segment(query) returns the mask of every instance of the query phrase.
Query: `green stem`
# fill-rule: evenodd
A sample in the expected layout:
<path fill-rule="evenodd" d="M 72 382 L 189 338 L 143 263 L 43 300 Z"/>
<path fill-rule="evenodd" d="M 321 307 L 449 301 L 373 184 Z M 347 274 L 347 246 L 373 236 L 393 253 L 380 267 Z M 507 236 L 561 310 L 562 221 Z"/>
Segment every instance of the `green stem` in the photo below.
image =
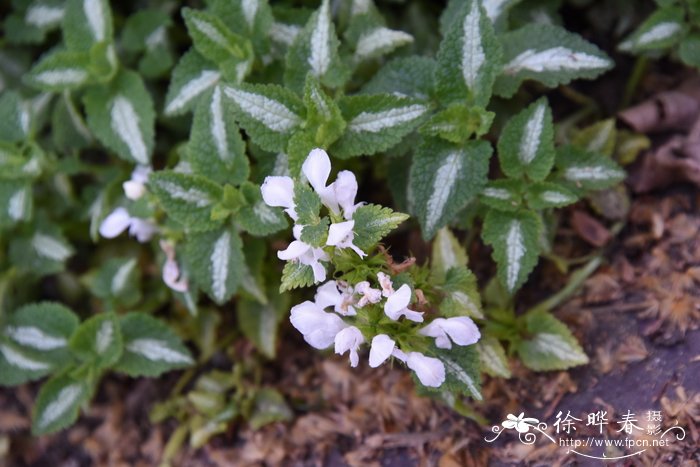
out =
<path fill-rule="evenodd" d="M 624 108 L 628 107 L 645 73 L 648 63 L 648 58 L 642 55 L 637 58 L 631 74 L 626 84 L 623 99 L 619 107 L 624 109 Z"/>
<path fill-rule="evenodd" d="M 582 286 L 584 282 L 600 265 L 603 257 L 599 254 L 593 258 L 584 266 L 573 273 L 569 281 L 565 287 L 555 294 L 531 308 L 529 312 L 542 311 L 549 311 L 555 308 L 569 298 Z"/>

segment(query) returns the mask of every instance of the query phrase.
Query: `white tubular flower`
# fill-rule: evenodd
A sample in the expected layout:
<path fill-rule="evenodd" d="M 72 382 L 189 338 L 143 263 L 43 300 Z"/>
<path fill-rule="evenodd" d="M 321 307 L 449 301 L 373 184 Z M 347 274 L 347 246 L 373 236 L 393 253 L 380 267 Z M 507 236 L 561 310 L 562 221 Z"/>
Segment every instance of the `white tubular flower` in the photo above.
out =
<path fill-rule="evenodd" d="M 133 171 L 131 175 L 131 179 L 122 184 L 126 197 L 132 200 L 138 200 L 146 193 L 146 186 L 145 186 L 151 172 L 151 168 L 147 166 L 137 166 Z"/>
<path fill-rule="evenodd" d="M 395 341 L 385 334 L 379 334 L 372 339 L 369 357 L 369 363 L 370 367 L 375 368 L 379 366 L 383 363 L 396 351 L 397 351 Z"/>
<path fill-rule="evenodd" d="M 379 272 L 377 275 L 378 281 L 382 289 L 382 295 L 387 298 L 394 294 L 393 284 L 389 276 L 383 272 Z"/>
<path fill-rule="evenodd" d="M 330 306 L 334 306 L 334 311 L 345 316 L 353 316 L 357 314 L 353 306 L 354 302 L 353 291 L 352 287 L 345 287 L 335 281 L 329 281 L 319 287 L 315 296 L 315 302 L 320 308 L 324 309 Z"/>
<path fill-rule="evenodd" d="M 406 357 L 406 363 L 409 368 L 414 371 L 422 384 L 427 387 L 438 387 L 442 385 L 445 380 L 445 367 L 441 360 L 432 357 L 428 357 L 419 352 L 409 352 Z"/>
<path fill-rule="evenodd" d="M 310 301 L 306 301 L 291 308 L 291 315 L 290 320 L 293 326 L 303 334 L 305 341 L 315 348 L 320 349 L 326 349 L 334 343 L 336 335 L 347 326 L 337 314 L 324 312 L 318 305 Z"/>
<path fill-rule="evenodd" d="M 285 211 L 295 222 L 298 218 L 295 210 L 294 195 L 294 182 L 290 177 L 284 176 L 267 176 L 261 187 L 261 193 L 264 201 L 268 206 L 275 207 L 284 207 Z"/>
<path fill-rule="evenodd" d="M 444 349 L 452 349 L 452 340 L 456 345 L 465 346 L 475 344 L 481 337 L 479 330 L 473 321 L 467 317 L 454 317 L 449 319 L 441 318 L 436 318 L 429 324 L 420 330 L 419 334 L 426 336 L 435 338 L 435 343 L 436 347 Z"/>
<path fill-rule="evenodd" d="M 306 243 L 299 240 L 303 226 L 297 225 L 293 228 L 293 236 L 297 239 L 289 244 L 288 248 L 277 252 L 278 258 L 287 261 L 292 260 L 296 260 L 305 265 L 311 266 L 314 274 L 315 282 L 323 282 L 326 278 L 326 272 L 325 268 L 319 261 L 329 261 L 328 255 L 320 248 L 316 248 Z"/>
<path fill-rule="evenodd" d="M 423 313 L 414 311 L 407 308 L 408 305 L 411 299 L 411 288 L 406 284 L 404 284 L 395 292 L 387 298 L 384 307 L 385 314 L 392 320 L 397 320 L 402 316 L 406 316 L 407 319 L 417 322 L 423 322 Z"/>
<path fill-rule="evenodd" d="M 361 332 L 357 327 L 349 326 L 337 333 L 334 340 L 335 344 L 335 353 L 341 355 L 350 350 L 350 359 L 351 367 L 356 367 L 359 362 L 358 350 L 360 346 L 365 341 Z"/>
<path fill-rule="evenodd" d="M 354 251 L 361 257 L 363 257 L 367 255 L 353 243 L 354 234 L 353 230 L 355 221 L 353 220 L 331 224 L 329 228 L 327 241 L 326 244 L 331 246 L 335 246 L 339 248 L 350 248 Z"/>
<path fill-rule="evenodd" d="M 331 170 L 331 165 L 329 155 L 322 149 L 316 148 L 311 151 L 302 166 L 302 172 L 321 199 L 322 203 L 332 211 L 337 214 L 339 211 L 338 203 L 336 196 L 334 184 L 326 186 Z"/>
<path fill-rule="evenodd" d="M 181 276 L 181 273 L 178 265 L 175 259 L 175 250 L 173 245 L 165 241 L 161 240 L 160 243 L 161 248 L 166 255 L 166 260 L 163 266 L 162 277 L 165 284 L 170 288 L 175 291 L 183 293 L 188 291 L 188 282 L 186 278 Z"/>
<path fill-rule="evenodd" d="M 380 290 L 371 287 L 368 281 L 363 281 L 355 285 L 355 293 L 361 295 L 361 297 L 357 304 L 358 307 L 361 308 L 371 303 L 372 304 L 378 303 L 381 299 L 382 295 Z"/>
<path fill-rule="evenodd" d="M 137 241 L 143 243 L 149 241 L 157 231 L 157 227 L 149 221 L 132 217 L 124 207 L 118 207 L 104 219 L 100 225 L 99 231 L 100 235 L 106 238 L 114 238 L 121 234 L 128 228 L 130 236 L 136 237 Z"/>
<path fill-rule="evenodd" d="M 358 189 L 358 184 L 355 176 L 351 171 L 344 170 L 339 173 L 336 180 L 333 185 L 334 185 L 336 199 L 343 212 L 344 218 L 349 221 L 353 216 L 356 209 L 365 203 L 359 203 L 355 204 L 355 199 Z"/>

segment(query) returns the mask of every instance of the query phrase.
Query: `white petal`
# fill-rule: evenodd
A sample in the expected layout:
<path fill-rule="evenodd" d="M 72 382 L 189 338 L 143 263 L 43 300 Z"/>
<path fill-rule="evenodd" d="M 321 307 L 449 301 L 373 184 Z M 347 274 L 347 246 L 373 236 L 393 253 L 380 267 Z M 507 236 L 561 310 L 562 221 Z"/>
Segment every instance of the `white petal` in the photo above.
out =
<path fill-rule="evenodd" d="M 441 326 L 449 336 L 455 344 L 462 346 L 475 344 L 481 337 L 479 330 L 473 321 L 468 317 L 454 317 L 443 320 Z"/>
<path fill-rule="evenodd" d="M 263 199 L 267 205 L 275 207 L 295 208 L 294 197 L 294 182 L 290 177 L 282 176 L 267 176 L 261 188 L 261 192 Z"/>
<path fill-rule="evenodd" d="M 131 175 L 131 180 L 135 182 L 141 183 L 145 183 L 148 181 L 151 171 L 152 171 L 150 167 L 145 165 L 136 166 Z"/>
<path fill-rule="evenodd" d="M 323 319 L 322 314 L 321 316 L 322 311 L 314 302 L 306 301 L 293 307 L 290 313 L 291 314 L 290 321 L 295 328 L 303 334 L 306 334 L 314 330 Z"/>
<path fill-rule="evenodd" d="M 385 313 L 392 319 L 398 319 L 397 313 L 398 314 L 406 308 L 410 302 L 411 298 L 411 289 L 407 284 L 403 284 L 396 292 L 389 296 L 385 304 L 384 309 Z M 397 316 L 396 318 L 392 317 Z"/>
<path fill-rule="evenodd" d="M 298 258 L 308 251 L 311 247 L 307 244 L 298 240 L 294 240 L 296 241 L 291 242 L 288 247 L 284 250 L 278 251 L 277 255 L 279 259 L 286 260 L 290 260 Z"/>
<path fill-rule="evenodd" d="M 325 281 L 326 277 L 326 272 L 325 268 L 322 264 L 317 261 L 310 264 L 312 268 L 315 282 L 321 282 Z"/>
<path fill-rule="evenodd" d="M 402 310 L 399 316 L 403 315 L 404 316 L 409 320 L 416 322 L 422 322 L 424 321 L 423 314 L 422 312 L 417 312 L 407 308 L 403 310 Z"/>
<path fill-rule="evenodd" d="M 375 368 L 377 367 L 386 361 L 395 349 L 395 341 L 385 334 L 379 334 L 372 339 L 369 357 L 369 363 L 370 367 Z"/>
<path fill-rule="evenodd" d="M 356 354 L 359 347 L 364 341 L 364 337 L 359 329 L 353 326 L 349 326 L 338 332 L 334 339 L 335 345 L 335 353 L 341 355 L 350 350 L 351 352 L 351 366 L 357 366 L 358 361 Z"/>
<path fill-rule="evenodd" d="M 180 270 L 178 264 L 173 260 L 168 259 L 164 264 L 162 274 L 163 281 L 168 287 L 175 291 L 185 293 L 188 289 L 188 284 L 186 279 L 180 277 Z"/>
<path fill-rule="evenodd" d="M 314 189 L 316 191 L 320 193 L 325 190 L 331 169 L 331 164 L 328 154 L 323 149 L 317 148 L 311 151 L 302 166 L 302 172 Z"/>
<path fill-rule="evenodd" d="M 339 223 L 335 223 L 330 225 L 326 244 L 333 246 L 341 246 L 348 238 L 352 233 L 354 226 L 354 220 Z"/>
<path fill-rule="evenodd" d="M 145 194 L 146 190 L 145 185 L 142 183 L 129 180 L 122 184 L 124 192 L 127 198 L 133 200 L 137 200 L 141 198 Z"/>
<path fill-rule="evenodd" d="M 336 281 L 328 281 L 328 282 L 319 287 L 315 296 L 314 299 L 316 303 L 320 308 L 324 309 L 330 306 L 334 307 L 342 303 L 343 297 L 338 289 Z"/>
<path fill-rule="evenodd" d="M 149 221 L 137 218 L 131 218 L 131 221 L 129 229 L 129 235 L 136 237 L 138 242 L 143 243 L 149 241 L 158 230 L 156 226 Z"/>
<path fill-rule="evenodd" d="M 131 217 L 126 209 L 122 207 L 116 209 L 103 220 L 100 226 L 99 231 L 100 235 L 106 238 L 114 238 L 124 232 L 131 223 Z"/>
<path fill-rule="evenodd" d="M 423 328 L 419 330 L 419 334 L 426 336 L 435 338 L 436 339 L 435 343 L 438 348 L 447 349 L 451 349 L 452 345 L 442 324 L 446 320 L 443 318 L 437 318 Z"/>
<path fill-rule="evenodd" d="M 343 211 L 343 215 L 347 220 L 351 219 L 357 206 L 355 206 L 355 199 L 358 189 L 358 184 L 355 176 L 351 171 L 344 170 L 339 173 L 334 185 L 336 199 Z"/>
<path fill-rule="evenodd" d="M 407 357 L 407 366 L 415 372 L 418 378 L 423 385 L 429 387 L 440 387 L 445 380 L 445 369 L 444 365 L 438 358 L 428 357 L 418 352 L 410 352 Z"/>

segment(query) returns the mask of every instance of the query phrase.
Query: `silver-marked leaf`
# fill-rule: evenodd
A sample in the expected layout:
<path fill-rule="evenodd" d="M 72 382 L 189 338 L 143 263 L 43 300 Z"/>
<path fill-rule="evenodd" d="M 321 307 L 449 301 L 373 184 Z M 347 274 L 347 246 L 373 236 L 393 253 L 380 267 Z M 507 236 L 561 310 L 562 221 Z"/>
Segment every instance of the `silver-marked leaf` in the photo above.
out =
<path fill-rule="evenodd" d="M 464 316 L 480 319 L 484 319 L 479 291 L 475 276 L 465 265 L 450 267 L 444 276 L 444 283 L 440 287 L 444 295 L 443 299 L 439 306 L 440 314 L 447 317 Z"/>
<path fill-rule="evenodd" d="M 148 186 L 157 197 L 168 215 L 191 231 L 201 231 L 210 230 L 219 226 L 222 222 L 212 220 L 211 215 L 212 208 L 221 199 L 223 192 L 221 187 L 203 176 L 169 171 L 159 171 L 152 174 L 149 179 Z"/>
<path fill-rule="evenodd" d="M 599 153 L 609 157 L 613 157 L 617 140 L 617 132 L 614 118 L 603 120 L 593 124 L 576 132 L 571 139 L 571 144 L 579 147 L 591 152 Z"/>
<path fill-rule="evenodd" d="M 522 200 L 523 182 L 516 180 L 502 179 L 489 182 L 480 194 L 480 201 L 491 208 L 504 211 L 515 211 L 521 206 Z"/>
<path fill-rule="evenodd" d="M 265 305 L 249 299 L 241 299 L 237 304 L 238 322 L 241 330 L 263 355 L 271 359 L 275 359 L 279 324 L 286 315 L 289 305 L 289 294 L 280 293 L 274 288 L 267 292 L 269 299 Z"/>
<path fill-rule="evenodd" d="M 609 157 L 573 146 L 564 146 L 557 149 L 557 176 L 575 191 L 586 190 L 597 190 L 611 187 L 623 180 L 626 173 Z"/>
<path fill-rule="evenodd" d="M 490 99 L 494 82 L 501 65 L 501 46 L 496 38 L 492 23 L 481 6 L 479 0 L 470 0 L 464 3 L 458 14 L 459 20 L 454 22 L 441 44 L 437 57 L 438 65 L 436 72 L 437 94 L 445 102 L 456 100 L 464 101 L 485 107 Z"/>
<path fill-rule="evenodd" d="M 461 245 L 459 241 L 449 229 L 446 227 L 438 230 L 433 241 L 432 248 L 432 254 L 430 264 L 431 268 L 431 272 L 438 282 L 443 281 L 449 269 L 456 267 L 467 266 L 468 258 L 465 248 Z"/>
<path fill-rule="evenodd" d="M 322 87 L 316 78 L 308 74 L 304 92 L 304 101 L 307 111 L 306 131 L 313 134 L 313 141 L 314 147 L 328 147 L 338 139 L 343 133 L 346 127 L 346 123 L 336 102 L 332 97 L 325 93 Z M 306 156 L 302 156 L 304 161 Z"/>
<path fill-rule="evenodd" d="M 93 295 L 107 302 L 108 306 L 120 305 L 126 307 L 134 306 L 141 298 L 141 292 L 140 288 L 141 278 L 141 272 L 136 257 L 128 258 L 112 258 L 101 264 L 98 270 L 86 276 L 84 279 Z"/>
<path fill-rule="evenodd" d="M 339 41 L 337 37 L 331 15 L 329 0 L 322 0 L 321 6 L 309 19 L 302 31 L 297 36 L 287 53 L 284 81 L 287 86 L 293 90 L 302 93 L 307 74 L 310 73 L 321 81 L 325 86 L 336 88 L 343 84 L 348 77 L 348 73 L 338 54 Z"/>
<path fill-rule="evenodd" d="M 486 373 L 492 376 L 509 379 L 512 375 L 508 359 L 502 345 L 496 338 L 488 336 L 481 339 L 476 345 L 480 357 L 481 367 Z"/>
<path fill-rule="evenodd" d="M 113 29 L 111 9 L 108 0 L 67 0 L 63 22 L 63 38 L 69 50 L 88 51 L 97 43 L 112 42 Z"/>
<path fill-rule="evenodd" d="M 526 195 L 529 207 L 536 210 L 557 207 L 563 207 L 574 203 L 578 200 L 578 196 L 570 190 L 561 184 L 550 182 L 541 182 L 528 185 Z"/>
<path fill-rule="evenodd" d="M 490 156 L 493 152 L 490 144 L 485 141 L 472 141 L 460 146 L 436 139 L 426 139 L 416 151 L 411 169 L 409 185 L 415 210 L 419 220 L 424 238 L 429 239 L 433 237 L 437 230 L 451 222 L 461 209 L 480 192 L 486 183 Z"/>
<path fill-rule="evenodd" d="M 40 275 L 56 273 L 64 269 L 65 263 L 75 252 L 73 248 L 57 228 L 52 227 L 41 227 L 29 235 L 13 239 L 10 248 L 10 258 L 12 262 L 19 270 Z"/>
<path fill-rule="evenodd" d="M 396 212 L 388 208 L 372 204 L 368 204 L 360 207 L 353 213 L 353 220 L 355 221 L 354 236 L 353 242 L 359 248 L 366 251 L 372 248 L 394 229 L 409 217 L 407 214 Z"/>
<path fill-rule="evenodd" d="M 67 153 L 71 153 L 75 150 L 79 150 L 87 146 L 93 141 L 93 137 L 85 122 L 84 117 L 76 106 L 72 98 L 69 93 L 63 93 L 54 106 L 51 118 L 52 131 L 51 134 L 53 143 L 60 152 Z"/>
<path fill-rule="evenodd" d="M 132 71 L 121 71 L 109 86 L 103 86 L 90 88 L 84 97 L 84 101 L 87 113 L 87 122 L 92 132 L 103 144 L 126 160 L 131 161 L 144 165 L 149 165 L 154 143 L 154 130 L 155 114 L 152 100 L 140 76 Z"/>
<path fill-rule="evenodd" d="M 92 391 L 87 382 L 75 379 L 69 375 L 62 375 L 51 379 L 42 385 L 36 400 L 32 416 L 32 434 L 37 435 L 55 432 L 74 423 L 78 416 L 80 406 L 90 398 Z"/>
<path fill-rule="evenodd" d="M 485 218 L 482 233 L 482 237 L 485 243 L 493 247 L 493 257 L 497 264 L 498 276 L 501 283 L 509 293 L 513 294 L 525 281 L 538 262 L 539 254 L 539 238 L 542 228 L 540 218 L 531 211 L 508 212 L 489 210 Z"/>
<path fill-rule="evenodd" d="M 83 361 L 88 363 L 96 368 L 108 368 L 119 360 L 123 350 L 123 345 L 121 331 L 117 317 L 113 312 L 99 314 L 87 320 L 80 325 L 70 340 L 70 347 L 73 354 Z"/>
<path fill-rule="evenodd" d="M 173 48 L 167 31 L 172 25 L 172 20 L 166 12 L 155 9 L 145 9 L 138 11 L 130 16 L 122 28 L 120 44 L 125 50 L 140 55 L 138 69 L 141 74 L 148 78 L 156 78 L 164 75 L 170 70 L 174 63 L 175 58 Z"/>
<path fill-rule="evenodd" d="M 187 148 L 189 161 L 194 172 L 208 177 L 216 182 L 237 185 L 248 179 L 249 172 L 249 163 L 245 153 L 246 147 L 234 118 L 234 114 L 232 108 L 233 104 L 224 96 L 222 86 L 217 85 L 207 99 L 202 99 L 195 112 L 190 138 Z"/>
<path fill-rule="evenodd" d="M 163 322 L 143 313 L 132 312 L 120 317 L 119 322 L 123 338 L 124 350 L 120 359 L 114 367 L 115 370 L 125 373 L 130 376 L 157 376 L 165 372 L 190 366 L 194 361 L 189 351 L 174 332 Z"/>
<path fill-rule="evenodd" d="M 520 342 L 516 348 L 519 356 L 524 364 L 529 368 L 538 371 L 561 370 L 588 363 L 589 359 L 567 326 L 550 314 L 545 312 L 528 313 L 523 319 L 529 338 Z"/>
<path fill-rule="evenodd" d="M 8 43 L 21 44 L 25 44 L 29 43 L 33 44 L 40 43 L 44 40 L 47 33 L 61 26 L 64 15 L 64 2 L 56 0 L 42 0 L 40 1 L 14 3 L 14 12 L 5 18 L 4 25 L 5 37 Z"/>
<path fill-rule="evenodd" d="M 468 346 L 453 346 L 452 349 L 440 349 L 433 347 L 429 355 L 440 359 L 445 367 L 445 382 L 438 388 L 442 391 L 446 390 L 455 393 L 468 395 L 478 401 L 483 400 L 483 396 L 481 392 L 481 386 L 480 363 L 479 355 L 474 345 Z"/>
<path fill-rule="evenodd" d="M 33 192 L 31 186 L 28 182 L 22 181 L 3 180 L 0 184 L 0 227 L 12 226 L 21 222 L 27 222 L 32 218 L 33 212 Z"/>
<path fill-rule="evenodd" d="M 551 111 L 545 97 L 541 98 L 510 119 L 503 129 L 498 142 L 498 153 L 501 169 L 509 178 L 520 178 L 526 176 L 533 180 L 540 181 L 545 179 L 553 166 L 555 153 L 554 146 L 554 132 Z"/>
<path fill-rule="evenodd" d="M 31 108 L 28 102 L 23 101 L 20 95 L 14 91 L 7 90 L 0 95 L 0 140 L 10 142 L 15 142 L 24 140 L 30 135 L 32 128 L 32 115 Z"/>
<path fill-rule="evenodd" d="M 288 227 L 288 222 L 281 208 L 271 207 L 264 203 L 259 186 L 247 182 L 241 186 L 241 192 L 248 203 L 236 215 L 235 220 L 245 231 L 254 236 L 266 236 L 284 229 Z"/>
<path fill-rule="evenodd" d="M 284 151 L 287 143 L 293 131 L 301 126 L 305 118 L 305 112 L 302 100 L 289 90 L 278 85 L 253 85 L 243 84 L 235 87 L 229 86 L 223 88 L 225 96 L 233 102 L 235 117 L 255 143 L 264 149 L 271 151 Z"/>
<path fill-rule="evenodd" d="M 577 35 L 557 26 L 546 24 L 530 24 L 502 36 L 504 68 L 495 85 L 494 92 L 502 97 L 510 97 L 516 92 L 522 82 L 529 79 L 538 81 L 549 87 L 566 84 L 575 79 L 593 79 L 612 67 L 613 63 L 607 55 L 594 45 Z"/>
<path fill-rule="evenodd" d="M 201 97 L 221 80 L 221 74 L 214 64 L 203 57 L 193 48 L 184 54 L 173 70 L 171 80 L 166 98 L 164 113 L 168 115 L 180 115 L 194 108 Z"/>
<path fill-rule="evenodd" d="M 618 49 L 623 51 L 635 53 L 654 50 L 665 49 L 674 46 L 684 35 L 687 29 L 685 17 L 685 14 L 682 8 L 674 7 L 667 7 L 659 9 L 648 18 L 628 37 L 618 45 Z"/>
<path fill-rule="evenodd" d="M 409 34 L 403 31 L 395 30 L 382 26 L 378 26 L 363 33 L 358 39 L 355 46 L 355 52 L 353 58 L 357 63 L 391 53 L 398 48 L 413 42 L 413 37 Z"/>
<path fill-rule="evenodd" d="M 432 58 L 419 56 L 408 56 L 394 59 L 385 64 L 362 89 L 362 94 L 390 94 L 403 95 L 425 100 L 429 99 L 433 93 L 434 75 L 436 63 Z"/>
<path fill-rule="evenodd" d="M 268 33 L 271 28 L 273 21 L 272 11 L 267 0 L 214 0 L 209 3 L 210 11 L 219 18 L 232 30 L 251 40 L 253 44 L 255 51 L 258 56 L 262 56 L 269 52 Z"/>
<path fill-rule="evenodd" d="M 206 292 L 217 304 L 222 304 L 229 300 L 237 290 L 241 280 L 244 260 L 242 248 L 242 242 L 237 232 L 228 227 L 208 232 L 189 235 L 187 240 L 186 253 L 187 261 L 190 266 L 191 276 L 200 288 Z"/>
<path fill-rule="evenodd" d="M 424 122 L 428 115 L 430 108 L 426 102 L 420 100 L 392 95 L 356 95 L 342 98 L 339 103 L 344 118 L 347 123 L 346 129 L 342 137 L 331 147 L 330 151 L 335 157 L 344 158 L 362 155 L 369 155 L 386 150 L 397 144 L 408 134 Z"/>
<path fill-rule="evenodd" d="M 60 91 L 80 88 L 91 81 L 90 67 L 90 58 L 88 54 L 84 52 L 57 51 L 49 54 L 41 58 L 39 62 L 31 69 L 29 73 L 24 79 L 30 85 L 39 89 L 50 91 Z"/>

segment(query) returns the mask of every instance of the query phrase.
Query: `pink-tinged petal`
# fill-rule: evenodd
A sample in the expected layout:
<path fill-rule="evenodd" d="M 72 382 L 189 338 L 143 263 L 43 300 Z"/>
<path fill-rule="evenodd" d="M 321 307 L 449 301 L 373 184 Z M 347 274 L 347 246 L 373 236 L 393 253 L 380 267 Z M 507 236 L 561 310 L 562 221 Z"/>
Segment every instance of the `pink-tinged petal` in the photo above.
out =
<path fill-rule="evenodd" d="M 103 220 L 100 226 L 99 231 L 100 235 L 106 238 L 115 238 L 127 229 L 130 225 L 131 221 L 131 217 L 126 209 L 122 207 L 118 207 Z"/>
<path fill-rule="evenodd" d="M 317 148 L 311 151 L 302 166 L 302 172 L 317 193 L 324 191 L 331 171 L 331 163 L 328 155 L 323 149 Z"/>
<path fill-rule="evenodd" d="M 314 298 L 315 302 L 320 308 L 324 309 L 330 306 L 336 307 L 342 303 L 343 297 L 341 293 L 339 292 L 336 281 L 331 280 L 327 282 L 318 288 Z"/>
<path fill-rule="evenodd" d="M 309 251 L 311 247 L 307 244 L 298 240 L 294 240 L 296 241 L 291 242 L 287 248 L 287 249 L 276 252 L 279 259 L 288 261 L 289 260 L 296 259 L 300 257 Z"/>
<path fill-rule="evenodd" d="M 132 171 L 131 178 L 132 181 L 144 184 L 147 182 L 152 171 L 151 167 L 144 165 L 139 165 Z"/>
<path fill-rule="evenodd" d="M 443 363 L 438 358 L 428 357 L 418 352 L 409 352 L 407 360 L 407 366 L 414 371 L 422 384 L 427 387 L 438 387 L 442 385 L 445 380 L 445 368 Z"/>
<path fill-rule="evenodd" d="M 468 317 L 453 317 L 442 321 L 441 326 L 456 345 L 465 346 L 475 344 L 481 337 L 479 330 L 473 321 Z"/>
<path fill-rule="evenodd" d="M 395 348 L 395 341 L 385 334 L 379 334 L 372 339 L 369 357 L 369 363 L 370 367 L 375 368 L 385 362 L 392 354 Z"/>
<path fill-rule="evenodd" d="M 351 171 L 344 170 L 339 173 L 335 182 L 334 181 L 335 197 L 337 202 L 342 209 L 345 219 L 352 219 L 352 217 L 356 208 L 355 203 L 355 199 L 358 189 L 358 184 L 355 176 Z"/>
<path fill-rule="evenodd" d="M 336 246 L 342 245 L 347 238 L 351 235 L 354 227 L 354 221 L 346 221 L 344 222 L 331 224 L 329 228 L 327 241 L 326 243 L 327 245 Z"/>
<path fill-rule="evenodd" d="M 138 242 L 143 243 L 148 242 L 158 230 L 156 226 L 149 221 L 137 218 L 132 218 L 129 229 L 129 234 L 137 239 Z"/>
<path fill-rule="evenodd" d="M 394 292 L 392 281 L 388 275 L 380 271 L 377 275 L 378 281 L 382 290 L 382 295 L 387 298 L 393 294 Z"/>
<path fill-rule="evenodd" d="M 392 319 L 396 320 L 401 316 L 401 312 L 407 307 L 411 299 L 411 289 L 407 284 L 403 284 L 396 292 L 389 296 L 384 306 L 384 311 L 386 315 Z"/>
<path fill-rule="evenodd" d="M 182 278 L 178 264 L 173 260 L 169 259 L 163 264 L 162 278 L 165 284 L 174 291 L 185 293 L 188 289 L 188 283 L 186 279 Z"/>
<path fill-rule="evenodd" d="M 146 192 L 146 186 L 141 182 L 130 180 L 123 182 L 122 186 L 126 197 L 132 200 L 137 200 L 141 198 Z"/>
<path fill-rule="evenodd" d="M 286 212 L 294 219 L 296 219 L 296 214 L 294 210 L 295 205 L 294 200 L 294 182 L 290 177 L 282 176 L 267 176 L 261 187 L 261 192 L 264 202 L 268 205 L 274 207 L 282 207 L 287 208 Z"/>

